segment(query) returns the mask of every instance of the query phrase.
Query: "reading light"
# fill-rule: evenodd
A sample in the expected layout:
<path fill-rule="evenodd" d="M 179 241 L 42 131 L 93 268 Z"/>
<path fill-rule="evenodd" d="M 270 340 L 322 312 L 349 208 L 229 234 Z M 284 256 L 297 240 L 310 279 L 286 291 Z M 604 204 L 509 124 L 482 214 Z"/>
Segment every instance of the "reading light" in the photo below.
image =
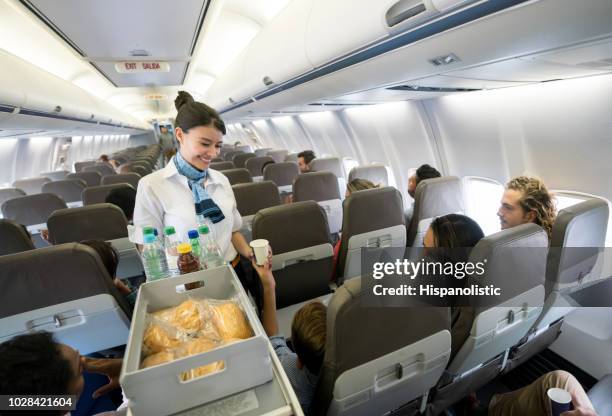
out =
<path fill-rule="evenodd" d="M 452 54 L 445 55 L 443 56 L 439 56 L 429 60 L 434 66 L 448 65 L 449 64 L 460 61 L 460 59 L 456 55 L 451 53 Z"/>

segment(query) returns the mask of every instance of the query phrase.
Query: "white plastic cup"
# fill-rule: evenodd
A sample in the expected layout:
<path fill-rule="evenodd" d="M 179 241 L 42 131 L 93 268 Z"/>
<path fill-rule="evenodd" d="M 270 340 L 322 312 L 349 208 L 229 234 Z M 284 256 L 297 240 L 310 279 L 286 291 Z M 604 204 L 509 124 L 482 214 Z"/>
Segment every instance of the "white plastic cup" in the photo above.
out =
<path fill-rule="evenodd" d="M 547 390 L 547 395 L 550 401 L 551 416 L 560 416 L 564 412 L 571 410 L 572 404 L 572 399 L 571 394 L 567 391 L 563 389 L 559 388 L 551 388 Z"/>
<path fill-rule="evenodd" d="M 258 239 L 250 242 L 250 246 L 253 250 L 255 256 L 255 260 L 257 265 L 264 265 L 268 259 L 268 255 L 269 249 L 268 251 L 269 244 L 268 240 L 264 239 Z"/>

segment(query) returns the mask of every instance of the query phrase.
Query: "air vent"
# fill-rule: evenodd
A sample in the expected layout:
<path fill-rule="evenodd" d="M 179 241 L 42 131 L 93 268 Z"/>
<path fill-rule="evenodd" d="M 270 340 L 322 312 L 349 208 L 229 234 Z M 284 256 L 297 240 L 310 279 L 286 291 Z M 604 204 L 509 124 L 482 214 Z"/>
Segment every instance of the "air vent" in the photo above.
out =
<path fill-rule="evenodd" d="M 265 76 L 262 81 L 263 82 L 265 86 L 270 86 L 274 84 L 274 82 L 269 76 Z"/>
<path fill-rule="evenodd" d="M 386 90 L 400 91 L 423 92 L 450 92 L 448 93 L 457 92 L 467 92 L 478 91 L 481 89 L 467 88 L 440 87 L 432 87 L 412 85 L 398 85 L 400 86 L 387 87 Z"/>
<path fill-rule="evenodd" d="M 456 54 L 451 53 L 443 56 L 439 56 L 431 59 L 428 61 L 433 64 L 435 66 L 442 66 L 451 64 L 462 60 L 455 55 Z"/>
<path fill-rule="evenodd" d="M 129 56 L 136 57 L 145 57 L 150 56 L 150 53 L 147 51 L 143 49 L 137 49 L 129 51 Z"/>
<path fill-rule="evenodd" d="M 581 66 L 592 68 L 605 68 L 612 67 L 612 59 L 604 59 L 602 60 L 583 62 L 576 65 Z"/>
<path fill-rule="evenodd" d="M 325 107 L 344 106 L 354 106 L 373 105 L 370 103 L 310 103 L 309 106 L 321 106 Z"/>
<path fill-rule="evenodd" d="M 387 11 L 386 16 L 386 21 L 388 26 L 392 27 L 396 25 L 414 17 L 426 11 L 426 6 L 422 3 L 414 4 L 414 1 L 410 0 L 401 0 L 396 3 Z"/>

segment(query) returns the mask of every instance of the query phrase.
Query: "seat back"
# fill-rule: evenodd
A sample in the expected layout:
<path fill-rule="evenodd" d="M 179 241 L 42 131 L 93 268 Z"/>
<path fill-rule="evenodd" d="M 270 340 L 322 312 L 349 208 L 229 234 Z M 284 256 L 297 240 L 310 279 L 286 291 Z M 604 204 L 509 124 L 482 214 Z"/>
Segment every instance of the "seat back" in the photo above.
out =
<path fill-rule="evenodd" d="M 284 159 L 285 162 L 291 162 L 298 163 L 298 153 L 290 153 L 286 155 Z"/>
<path fill-rule="evenodd" d="M 464 213 L 464 207 L 461 181 L 458 177 L 452 176 L 422 180 L 418 185 L 415 194 L 414 209 L 407 233 L 407 244 L 410 246 L 420 246 L 423 237 L 432 220 L 436 217 L 453 213 Z"/>
<path fill-rule="evenodd" d="M 3 216 L 16 222 L 28 226 L 32 226 L 46 223 L 47 219 L 55 210 L 68 208 L 65 201 L 57 195 L 49 193 L 39 193 L 41 194 L 29 195 L 8 200 L 2 204 L 2 210 Z"/>
<path fill-rule="evenodd" d="M 308 414 L 313 415 L 381 415 L 389 413 L 410 402 L 417 402 L 413 409 L 415 415 L 420 406 L 420 400 L 436 383 L 442 374 L 449 359 L 451 347 L 449 308 L 428 308 L 426 312 L 427 319 L 422 319 L 414 313 L 414 309 L 393 307 L 383 308 L 362 307 L 361 302 L 365 294 L 362 290 L 361 278 L 355 278 L 338 288 L 331 298 L 327 312 L 327 333 L 325 354 L 316 392 Z"/>
<path fill-rule="evenodd" d="M 47 221 L 50 241 L 54 244 L 60 244 L 91 239 L 102 240 L 109 240 L 121 238 L 128 236 L 127 227 L 127 220 L 122 210 L 113 204 L 101 203 L 82 207 L 58 210 L 52 213 Z"/>
<path fill-rule="evenodd" d="M 42 186 L 46 183 L 51 181 L 51 179 L 44 177 L 38 177 L 34 178 L 30 178 L 13 181 L 12 185 L 14 188 L 18 188 L 24 191 L 28 195 L 38 194 L 42 192 Z"/>
<path fill-rule="evenodd" d="M 82 172 L 72 173 L 67 175 L 66 179 L 80 179 L 86 182 L 88 187 L 97 186 L 101 185 L 101 180 L 102 176 L 99 172 L 91 171 L 87 172 L 81 171 Z"/>
<path fill-rule="evenodd" d="M 61 197 L 66 202 L 72 202 L 81 201 L 81 194 L 87 185 L 82 179 L 66 179 L 52 182 L 48 182 L 43 185 L 42 190 L 43 193 L 52 193 Z"/>
<path fill-rule="evenodd" d="M 496 304 L 491 307 L 490 302 L 495 301 L 496 297 L 472 296 L 468 297 L 467 302 L 474 311 L 472 324 L 468 325 L 469 335 L 449 365 L 448 372 L 454 375 L 464 374 L 501 355 L 507 354 L 510 348 L 526 335 L 542 311 L 545 295 L 544 287 L 548 238 L 546 232 L 540 227 L 529 222 L 485 237 L 479 241 L 470 254 L 469 263 L 485 263 L 484 272 L 481 276 L 471 276 L 466 278 L 466 288 L 475 283 L 482 288 L 491 285 L 500 289 L 502 296 Z"/>
<path fill-rule="evenodd" d="M 266 156 L 269 151 L 273 150 L 275 149 L 269 148 L 261 148 L 259 149 L 255 149 L 254 152 L 255 153 L 257 157 L 261 157 Z"/>
<path fill-rule="evenodd" d="M 103 185 L 110 185 L 122 183 L 126 183 L 130 185 L 136 189 L 138 187 L 138 183 L 141 177 L 138 173 L 131 172 L 129 173 L 111 175 L 107 175 L 103 177 L 100 184 Z"/>
<path fill-rule="evenodd" d="M 343 219 L 341 243 L 338 258 L 338 275 L 348 280 L 361 274 L 361 249 L 365 247 L 405 247 L 406 241 L 406 229 L 404 219 L 402 197 L 398 190 L 392 187 L 386 187 L 354 192 L 343 202 Z"/>
<path fill-rule="evenodd" d="M 98 162 L 94 161 L 82 161 L 80 162 L 75 162 L 74 165 L 74 169 L 76 173 L 82 172 L 84 168 L 88 166 L 92 166 Z"/>
<path fill-rule="evenodd" d="M 232 151 L 227 151 L 223 156 L 225 161 L 233 161 L 233 159 L 236 155 L 241 154 L 246 152 L 241 151 L 231 150 Z"/>
<path fill-rule="evenodd" d="M 5 219 L 0 219 L 0 256 L 11 254 L 34 249 L 34 245 L 30 237 L 21 225 L 11 220 Z"/>
<path fill-rule="evenodd" d="M 131 172 L 136 173 L 143 177 L 151 173 L 151 169 L 140 164 L 135 164 L 129 163 L 125 165 L 125 169 L 126 169 L 128 173 Z"/>
<path fill-rule="evenodd" d="M 41 172 L 40 175 L 42 177 L 47 177 L 53 181 L 61 180 L 66 179 L 66 177 L 69 173 L 68 171 L 62 170 L 57 170 L 59 171 Z"/>
<path fill-rule="evenodd" d="M 89 187 L 85 188 L 82 193 L 82 200 L 84 206 L 96 204 L 104 203 L 109 193 L 114 189 L 129 187 L 130 188 L 134 188 L 130 185 L 125 183 L 118 183 L 120 184 L 104 185 Z"/>
<path fill-rule="evenodd" d="M 342 202 L 336 176 L 332 173 L 327 171 L 299 174 L 294 181 L 293 188 L 294 202 L 313 200 L 319 203 L 324 209 L 328 219 L 330 232 L 334 234 L 340 232 L 342 225 Z"/>
<path fill-rule="evenodd" d="M 222 171 L 236 168 L 233 162 L 229 161 L 223 161 L 219 162 L 213 162 L 210 164 L 210 168 L 211 168 L 218 171 Z"/>
<path fill-rule="evenodd" d="M 348 183 L 357 178 L 369 180 L 376 185 L 383 186 L 389 186 L 388 172 L 384 164 L 371 164 L 370 165 L 358 166 L 352 169 L 349 174 Z"/>
<path fill-rule="evenodd" d="M 238 145 L 233 148 L 237 151 L 241 151 L 247 153 L 252 153 L 253 151 L 252 146 L 248 145 Z"/>
<path fill-rule="evenodd" d="M 267 156 L 273 158 L 276 163 L 278 163 L 283 162 L 286 156 L 289 152 L 287 150 L 281 149 L 277 149 L 275 150 L 271 150 L 267 152 Z"/>
<path fill-rule="evenodd" d="M 273 181 L 278 186 L 280 190 L 287 192 L 291 192 L 293 183 L 299 174 L 299 168 L 297 163 L 291 162 L 282 162 L 267 165 L 263 174 L 265 180 Z"/>
<path fill-rule="evenodd" d="M 231 185 L 234 185 L 244 183 L 248 183 L 253 182 L 253 178 L 248 170 L 244 168 L 237 168 L 225 170 L 221 172 L 227 177 Z"/>
<path fill-rule="evenodd" d="M 252 238 L 252 222 L 255 215 L 259 210 L 279 205 L 281 204 L 278 188 L 272 181 L 263 181 L 261 182 L 247 183 L 239 184 L 232 186 L 236 201 L 238 210 L 242 217 L 243 222 L 241 232 L 249 242 Z"/>
<path fill-rule="evenodd" d="M 338 178 L 344 178 L 345 176 L 343 167 L 341 159 L 336 157 L 331 157 L 327 158 L 316 158 L 310 162 L 310 167 L 312 172 L 316 172 L 325 171 L 331 172 Z"/>
<path fill-rule="evenodd" d="M 245 168 L 246 161 L 252 158 L 256 157 L 255 153 L 241 153 L 236 155 L 235 155 L 232 160 L 236 168 Z"/>
<path fill-rule="evenodd" d="M 26 194 L 23 190 L 16 188 L 3 188 L 5 189 L 0 189 L 0 207 L 5 201 L 18 197 L 25 196 Z"/>
<path fill-rule="evenodd" d="M 115 170 L 108 164 L 104 163 L 96 163 L 96 164 L 84 167 L 82 171 L 93 171 L 97 172 L 101 174 L 101 176 L 110 175 L 116 174 Z"/>
<path fill-rule="evenodd" d="M 268 156 L 258 156 L 250 158 L 246 161 L 245 166 L 249 171 L 254 178 L 263 176 L 263 166 L 268 163 L 274 163 L 274 159 Z"/>
<path fill-rule="evenodd" d="M 277 307 L 280 308 L 314 298 L 329 293 L 329 279 L 332 269 L 333 249 L 326 217 L 323 209 L 315 201 L 305 201 L 262 209 L 254 216 L 252 228 L 254 239 L 267 239 L 274 251 L 272 267 L 274 271 L 276 283 Z M 291 224 L 291 226 L 281 226 L 284 224 Z"/>
<path fill-rule="evenodd" d="M 49 247 L 0 257 L 0 291 L 2 299 L 0 303 L 0 342 L 4 342 L 14 336 L 35 331 L 45 330 L 53 333 L 56 341 L 69 345 L 86 354 L 124 344 L 128 339 L 131 311 L 128 303 L 113 285 L 112 280 L 96 252 L 89 247 L 75 243 Z"/>

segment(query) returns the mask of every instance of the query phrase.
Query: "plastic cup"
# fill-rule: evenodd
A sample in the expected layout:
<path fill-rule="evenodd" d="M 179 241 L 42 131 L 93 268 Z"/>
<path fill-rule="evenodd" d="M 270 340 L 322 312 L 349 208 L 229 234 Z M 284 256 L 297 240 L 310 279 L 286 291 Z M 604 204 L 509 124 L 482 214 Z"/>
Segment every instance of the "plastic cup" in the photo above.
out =
<path fill-rule="evenodd" d="M 564 412 L 571 410 L 572 404 L 572 399 L 571 394 L 567 391 L 563 389 L 559 388 L 551 388 L 547 390 L 547 395 L 550 401 L 551 416 L 560 416 Z"/>
<path fill-rule="evenodd" d="M 250 246 L 253 250 L 255 257 L 256 264 L 261 265 L 265 264 L 267 260 L 268 256 L 268 251 L 269 244 L 268 240 L 264 239 L 258 239 L 250 242 Z"/>

